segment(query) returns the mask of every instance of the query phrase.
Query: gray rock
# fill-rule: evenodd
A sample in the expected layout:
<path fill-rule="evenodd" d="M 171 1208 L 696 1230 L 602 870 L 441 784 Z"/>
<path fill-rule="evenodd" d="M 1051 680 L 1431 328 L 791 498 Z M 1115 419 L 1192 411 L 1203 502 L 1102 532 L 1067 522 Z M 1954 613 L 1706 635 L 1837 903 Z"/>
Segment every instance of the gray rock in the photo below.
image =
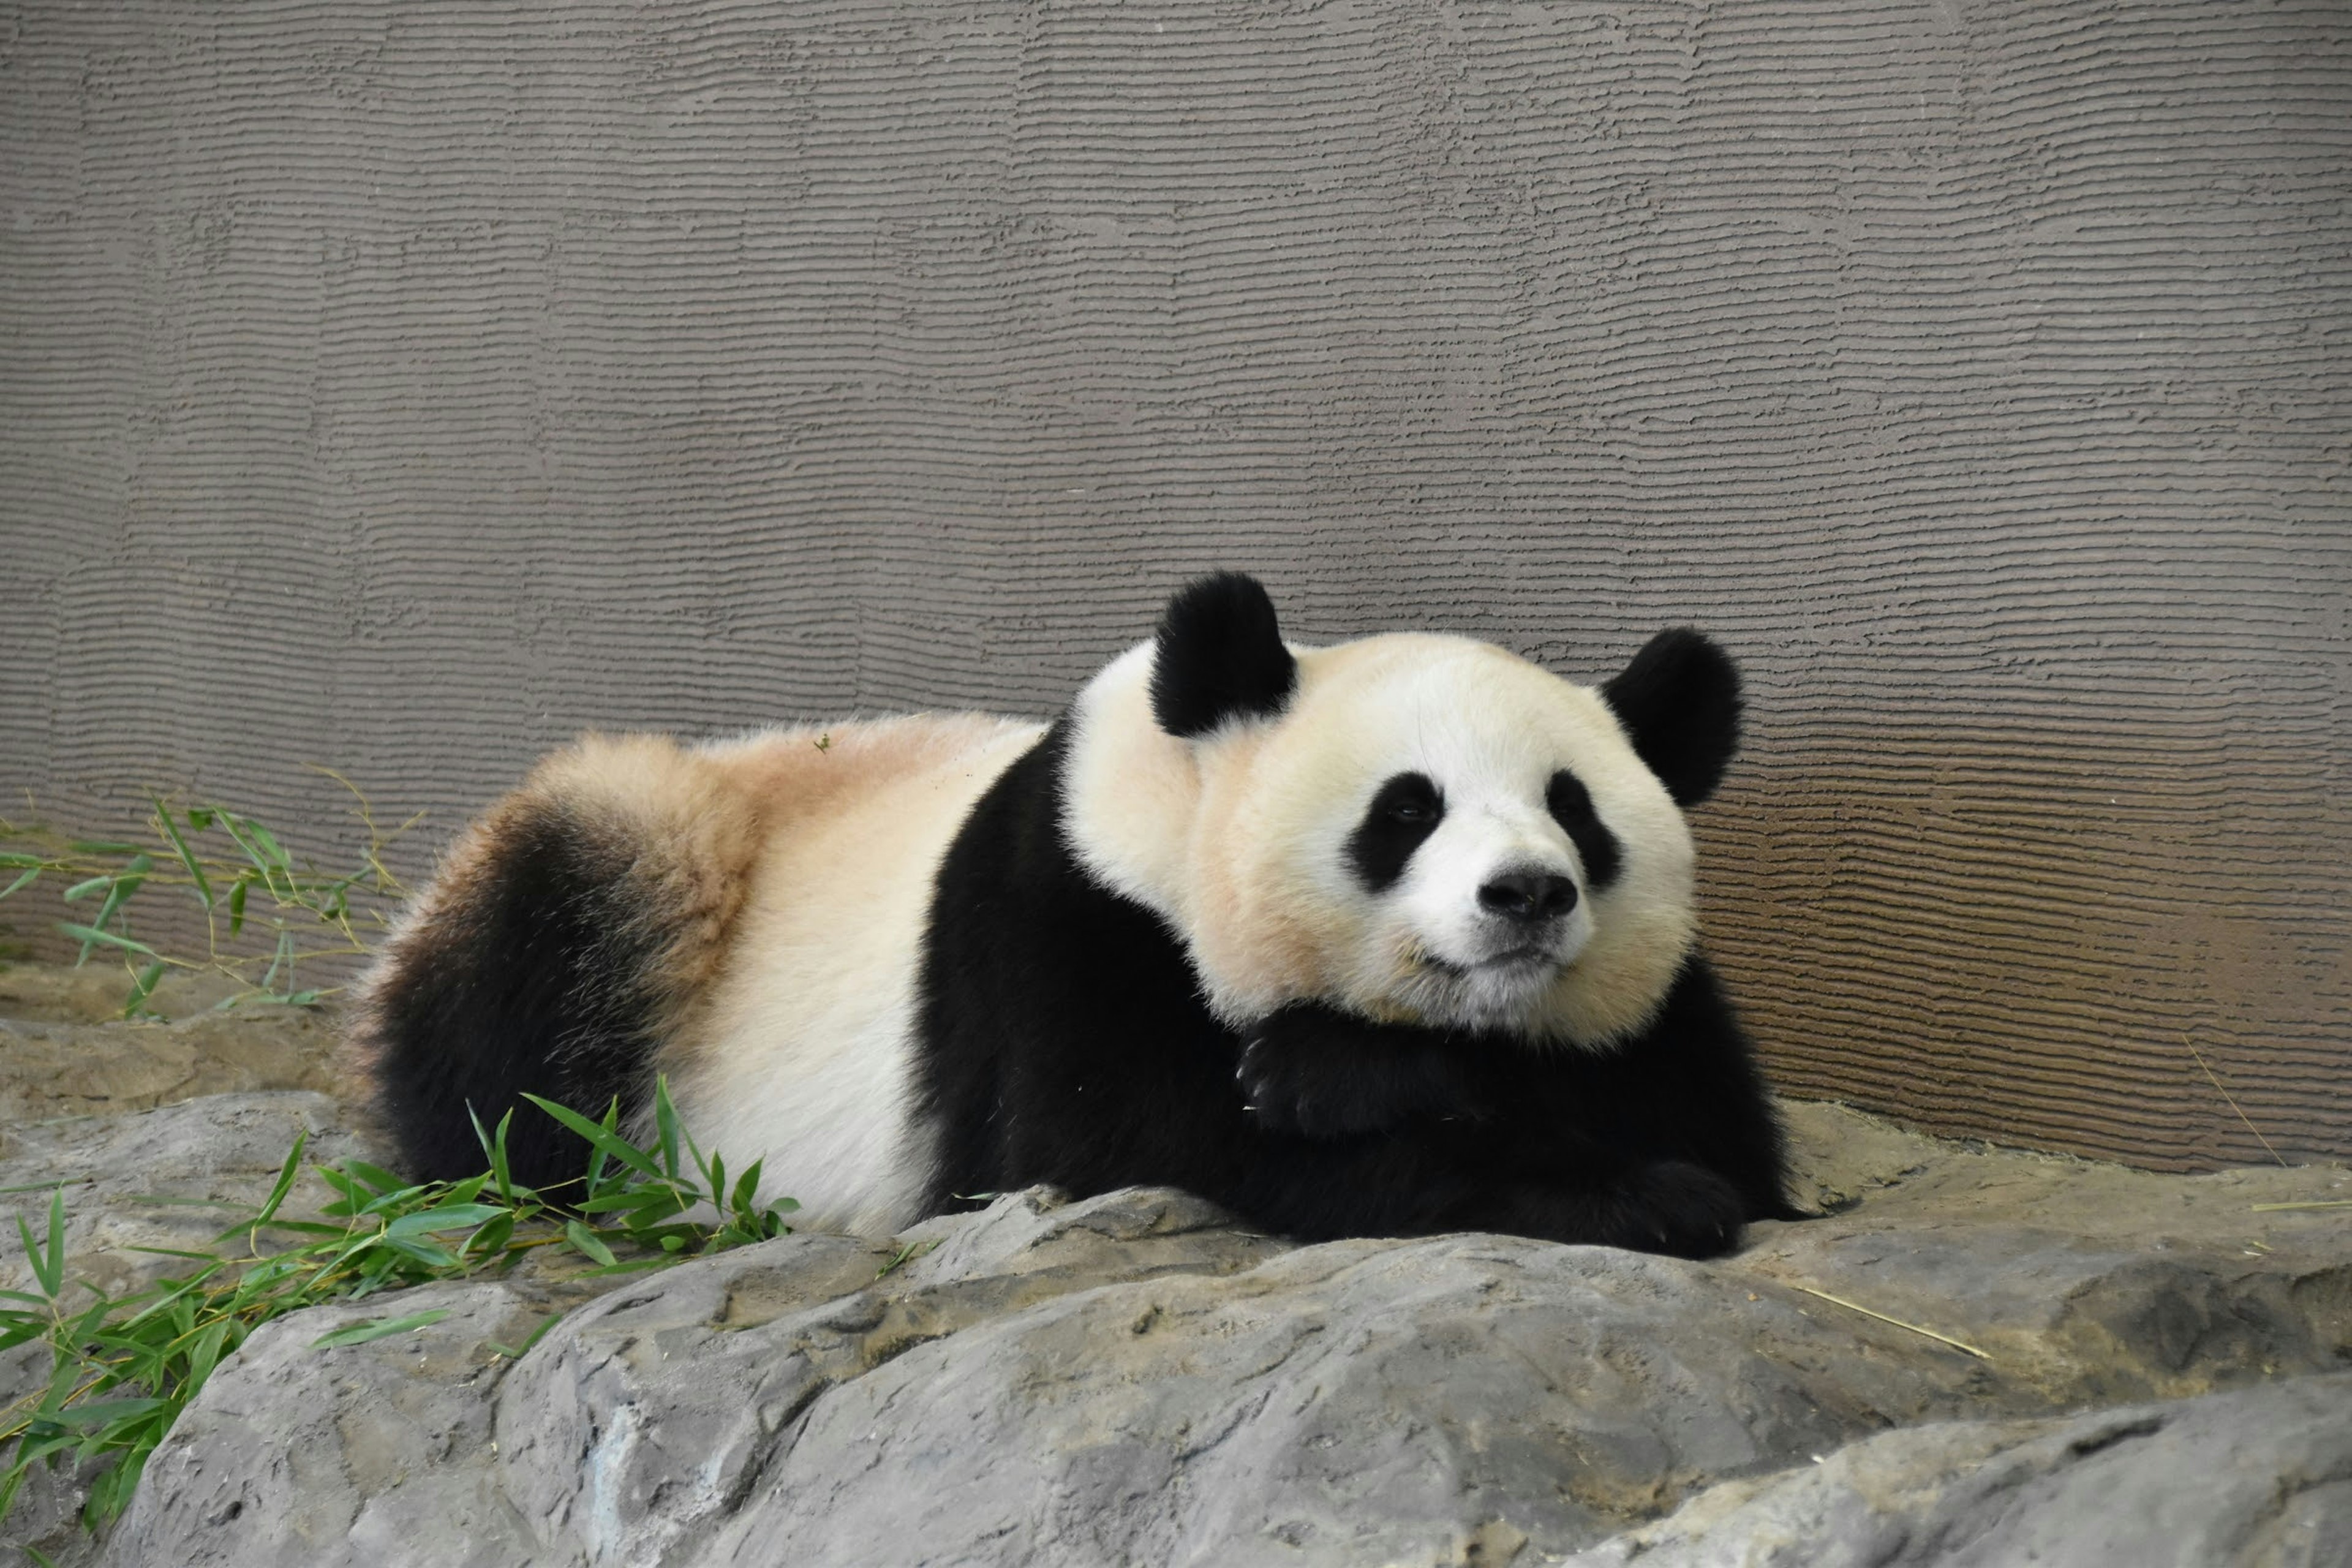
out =
<path fill-rule="evenodd" d="M 78 966 L 0 962 L 0 1019 L 100 1025 L 121 1017 L 135 978 L 128 965 L 97 959 Z M 193 1017 L 228 1004 L 247 1017 L 292 1011 L 267 1004 L 235 1004 L 233 999 L 249 993 L 249 988 L 227 973 L 207 969 L 169 970 L 146 1001 L 146 1010 L 169 1020 Z M 324 1016 L 311 1012 L 312 1018 L 324 1022 Z"/>
<path fill-rule="evenodd" d="M 174 1436 L 119 1541 L 118 1563 L 404 1562 L 400 1556 L 337 1556 L 301 1518 L 352 1519 L 372 1475 L 371 1516 L 392 1542 L 466 1507 L 475 1537 L 544 1563 L 1265 1563 L 1465 1562 L 1591 1549 L 1723 1481 L 1787 1471 L 1893 1427 L 1987 1411 L 2048 1412 L 2037 1379 L 1725 1266 L 1481 1236 L 1287 1248 L 1227 1225 L 1186 1195 L 1138 1190 L 1066 1206 L 1037 1192 L 1007 1196 L 981 1216 L 924 1227 L 932 1250 L 884 1273 L 907 1249 L 837 1237 L 797 1237 L 638 1279 L 573 1312 L 505 1375 L 484 1342 L 511 1330 L 454 1318 L 418 1335 L 425 1402 L 465 1400 L 464 1416 L 403 1415 L 395 1377 L 410 1362 L 379 1355 L 355 1400 L 340 1360 L 273 1355 L 215 1380 Z M 228 1409 L 346 1410 L 301 1439 L 318 1503 L 225 1510 L 229 1479 L 265 1470 L 275 1429 Z M 382 1447 L 415 1455 L 420 1423 L 449 1438 L 396 1470 L 353 1457 Z"/>
<path fill-rule="evenodd" d="M 1707 1268 L 1623 1253 L 1483 1236 L 1402 1243 L 1349 1242 L 1300 1249 L 1231 1279 L 1176 1276 L 1067 1293 L 913 1349 L 816 1400 L 710 1548 L 676 1561 L 700 1563 L 1337 1563 L 1462 1561 L 1479 1542 L 1515 1540 L 1564 1551 L 1657 1513 L 1708 1480 L 1780 1467 L 1922 1410 L 1959 1409 L 1984 1375 L 1963 1356 L 1912 1363 L 1860 1354 L 1777 1291 L 1757 1295 Z"/>
<path fill-rule="evenodd" d="M 211 1094 L 282 1089 L 335 1090 L 340 1082 L 331 1065 L 332 1044 L 326 1024 L 311 1010 L 276 1007 L 230 1014 L 205 1013 L 173 1024 L 152 1021 L 87 1024 L 0 1019 L 0 1124 L 152 1108 Z"/>
<path fill-rule="evenodd" d="M 1610 1568 L 1637 1561 L 1645 1568 L 1998 1568 L 2041 1563 L 2073 1568 L 2340 1568 L 2352 1562 L 2352 1375 L 2338 1373 L 2178 1402 L 2121 1407 L 2063 1420 L 1939 1424 L 1876 1436 L 1791 1473 L 1705 1492 L 1667 1520 L 1567 1560 L 1578 1568 Z"/>
<path fill-rule="evenodd" d="M 228 1094 L 125 1115 L 80 1117 L 0 1128 L 0 1289 L 31 1289 L 34 1283 L 7 1209 L 28 1220 L 37 1239 L 45 1233 L 50 1187 L 62 1185 L 67 1217 L 68 1304 L 87 1301 L 87 1285 L 117 1296 L 189 1268 L 188 1261 L 142 1248 L 192 1250 L 208 1247 L 224 1226 L 264 1200 L 298 1133 L 310 1136 L 310 1158 L 327 1161 L 372 1152 L 337 1101 L 314 1092 Z M 0 1529 L 0 1543 L 35 1545 L 64 1567 L 89 1560 L 91 1549 L 76 1521 L 87 1494 L 90 1468 L 68 1466 L 33 1472 Z M 0 1404 L 11 1404 L 45 1387 L 49 1366 L 45 1348 L 36 1342 L 0 1355 Z M 312 1188 L 287 1208 L 289 1217 L 315 1216 L 320 1194 Z"/>
<path fill-rule="evenodd" d="M 1818 1290 L 1976 1345 L 2060 1408 L 2197 1394 L 2280 1375 L 2336 1370 L 2352 1351 L 2352 1210 L 2315 1208 L 2261 1211 L 2256 1205 L 2352 1200 L 2352 1173 L 2332 1167 L 2252 1169 L 2180 1178 L 2081 1161 L 1937 1142 L 1834 1106 L 1790 1106 L 1801 1173 L 1817 1193 L 1868 1194 L 1855 1205 L 1807 1224 L 1756 1226 L 1750 1247 L 1727 1267 L 1763 1281 Z"/>
<path fill-rule="evenodd" d="M 109 1564 L 236 1568 L 508 1568 L 530 1560 L 534 1543 L 494 1476 L 492 1398 L 504 1359 L 490 1346 L 526 1340 L 542 1312 L 503 1284 L 439 1285 L 297 1313 L 263 1327 L 219 1370 L 151 1460 L 131 1508 L 113 1532 L 103 1560 Z M 450 1316 L 424 1329 L 347 1347 L 314 1348 L 320 1336 L 359 1321 L 439 1310 Z"/>
<path fill-rule="evenodd" d="M 887 1239 L 804 1234 L 651 1274 L 581 1280 L 552 1266 L 315 1310 L 267 1326 L 217 1372 L 152 1462 L 131 1511 L 102 1544 L 76 1532 L 77 1473 L 36 1476 L 0 1535 L 70 1564 L 715 1564 L 1570 1563 L 2346 1563 L 2352 1506 L 2352 1225 L 2343 1210 L 2256 1208 L 2352 1198 L 2352 1175 L 2328 1168 L 2171 1177 L 1927 1140 L 1833 1106 L 1790 1106 L 1801 1187 L 1830 1217 L 1759 1227 L 1743 1255 L 1708 1265 L 1486 1236 L 1288 1247 L 1178 1193 L 1138 1189 L 1073 1204 L 1037 1190 Z M 196 1026 L 0 1025 L 1 1183 L 37 1221 L 49 1183 L 66 1182 L 73 1273 L 117 1291 L 181 1266 L 137 1248 L 199 1246 L 265 1192 L 298 1130 L 318 1160 L 369 1152 L 363 1130 L 330 1097 L 257 1086 L 326 1069 L 312 1021 L 226 1014 Z M 432 1310 L 439 1321 L 359 1346 L 316 1348 L 338 1326 Z M 0 1395 L 34 1387 L 44 1367 L 34 1345 L 0 1355 Z M 0 1226 L 0 1283 L 26 1282 L 12 1226 Z M 44 1005 L 62 1019 L 97 1004 L 68 984 Z M 214 1082 L 244 1090 L 131 1110 Z M 67 1104 L 108 1113 L 43 1120 Z"/>
<path fill-rule="evenodd" d="M 117 1294 L 189 1267 L 185 1260 L 157 1256 L 141 1248 L 202 1249 L 226 1226 L 263 1201 L 299 1134 L 307 1135 L 306 1163 L 381 1155 L 341 1103 L 320 1093 L 282 1091 L 220 1095 L 125 1115 L 84 1117 L 12 1125 L 0 1131 L 0 1287 L 26 1289 L 32 1283 L 10 1211 L 29 1220 L 37 1237 L 44 1233 L 51 1186 L 62 1186 L 68 1224 L 69 1275 Z M 314 1217 L 324 1193 L 310 1184 L 287 1212 L 289 1217 Z"/>

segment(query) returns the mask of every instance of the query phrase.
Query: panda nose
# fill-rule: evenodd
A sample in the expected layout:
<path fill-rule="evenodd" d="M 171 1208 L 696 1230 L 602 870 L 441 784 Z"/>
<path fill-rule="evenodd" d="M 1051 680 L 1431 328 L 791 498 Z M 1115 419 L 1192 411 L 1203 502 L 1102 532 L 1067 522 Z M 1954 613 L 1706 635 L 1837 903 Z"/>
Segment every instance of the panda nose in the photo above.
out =
<path fill-rule="evenodd" d="M 1545 872 L 1516 871 L 1498 876 L 1478 889 L 1478 903 L 1488 912 L 1516 921 L 1532 924 L 1559 917 L 1573 908 L 1579 896 L 1574 882 L 1568 877 Z"/>

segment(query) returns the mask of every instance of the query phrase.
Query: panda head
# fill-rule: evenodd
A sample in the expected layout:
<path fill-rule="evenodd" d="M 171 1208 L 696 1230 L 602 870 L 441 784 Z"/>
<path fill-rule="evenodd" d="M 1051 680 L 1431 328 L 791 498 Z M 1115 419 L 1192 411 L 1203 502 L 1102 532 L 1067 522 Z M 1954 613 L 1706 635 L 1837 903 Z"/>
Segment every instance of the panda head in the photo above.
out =
<path fill-rule="evenodd" d="M 1255 580 L 1230 573 L 1196 581 L 1171 599 L 1155 637 L 1107 666 L 1074 704 L 1062 784 L 1064 836 L 1096 880 L 1154 910 L 1182 940 L 1212 1011 L 1241 1028 L 1295 1001 L 1317 1000 L 1380 1021 L 1497 1031 L 1532 1041 L 1602 1047 L 1649 1021 L 1695 938 L 1692 840 L 1681 810 L 1711 794 L 1738 743 L 1738 679 L 1727 656 L 1695 631 L 1663 632 L 1600 689 L 1574 685 L 1490 644 L 1406 633 L 1314 648 L 1284 644 L 1271 602 Z"/>

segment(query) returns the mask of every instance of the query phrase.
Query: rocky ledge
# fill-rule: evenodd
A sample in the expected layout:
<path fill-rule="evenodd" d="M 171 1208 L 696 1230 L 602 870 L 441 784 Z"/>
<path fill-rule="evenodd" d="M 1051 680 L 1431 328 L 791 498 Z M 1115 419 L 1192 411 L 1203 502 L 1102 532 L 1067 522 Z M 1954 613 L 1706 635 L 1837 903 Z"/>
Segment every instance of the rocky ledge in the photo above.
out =
<path fill-rule="evenodd" d="M 597 1287 L 526 1274 L 411 1291 L 403 1308 L 448 1315 L 413 1333 L 323 1351 L 313 1341 L 384 1303 L 320 1308 L 267 1327 L 216 1373 L 152 1461 L 130 1511 L 103 1542 L 79 1533 L 71 1471 L 37 1477 L 0 1534 L 68 1564 L 2311 1564 L 2352 1563 L 2352 1209 L 2258 1207 L 2352 1200 L 2352 1175 L 2330 1167 L 2175 1177 L 1926 1139 L 1834 1105 L 1790 1104 L 1803 1191 L 1828 1217 L 1757 1228 L 1741 1256 L 1708 1265 L 1482 1235 L 1291 1247 L 1174 1191 L 1132 1190 L 1073 1204 L 1036 1189 L 892 1239 L 805 1234 Z M 323 1158 L 366 1146 L 323 1067 L 324 1028 L 308 1016 L 208 1015 L 169 1025 L 95 1024 L 24 976 L 0 976 L 0 1188 L 67 1182 L 75 1268 L 115 1287 L 158 1269 L 152 1253 L 207 1232 L 205 1204 L 257 1200 L 299 1127 Z M 9 1396 L 40 1374 L 37 1346 L 0 1359 Z M 563 1317 L 519 1358 L 508 1354 L 556 1309 Z M 11 1226 L 0 1273 L 24 1276 Z"/>

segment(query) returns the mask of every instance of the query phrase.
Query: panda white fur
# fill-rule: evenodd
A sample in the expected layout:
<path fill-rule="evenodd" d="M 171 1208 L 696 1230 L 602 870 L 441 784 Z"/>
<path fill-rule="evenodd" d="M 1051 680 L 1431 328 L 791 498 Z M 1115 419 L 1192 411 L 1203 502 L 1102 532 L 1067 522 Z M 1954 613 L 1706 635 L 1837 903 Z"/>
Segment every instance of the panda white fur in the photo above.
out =
<path fill-rule="evenodd" d="M 695 1137 L 826 1226 L 885 1233 L 979 1194 L 1047 1181 L 1080 1195 L 1139 1182 L 1186 1186 L 1273 1230 L 1307 1238 L 1480 1228 L 1704 1256 L 1733 1247 L 1746 1219 L 1785 1216 L 1780 1137 L 1744 1038 L 1695 943 L 1692 841 L 1680 809 L 1711 793 L 1738 741 L 1738 681 L 1727 658 L 1696 632 L 1664 632 L 1599 691 L 1571 684 L 1496 647 L 1455 637 L 1395 634 L 1321 648 L 1286 646 L 1258 583 L 1221 574 L 1173 596 L 1153 637 L 1110 663 L 1052 726 L 974 715 L 918 716 L 767 732 L 692 747 L 653 737 L 591 738 L 550 758 L 457 842 L 363 987 L 354 1037 L 414 1174 L 450 1178 L 481 1168 L 468 1107 L 490 1123 L 527 1089 L 599 1114 L 615 1094 L 641 1118 L 660 1072 Z M 526 1106 L 513 1121 L 518 1176 L 545 1185 L 579 1173 L 585 1147 Z"/>

